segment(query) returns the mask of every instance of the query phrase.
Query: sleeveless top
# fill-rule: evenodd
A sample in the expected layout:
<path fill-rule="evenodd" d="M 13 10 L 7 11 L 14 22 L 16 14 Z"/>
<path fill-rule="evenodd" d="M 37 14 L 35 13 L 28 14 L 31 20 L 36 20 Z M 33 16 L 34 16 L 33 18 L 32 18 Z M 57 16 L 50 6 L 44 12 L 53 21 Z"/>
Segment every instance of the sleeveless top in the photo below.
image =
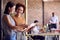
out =
<path fill-rule="evenodd" d="M 11 32 L 12 30 L 6 21 L 6 18 L 4 21 L 4 18 L 6 15 L 11 25 L 15 26 L 15 23 L 13 19 L 10 15 L 6 14 L 4 14 L 2 19 L 2 23 L 3 25 L 2 24 L 4 35 L 11 35 Z"/>

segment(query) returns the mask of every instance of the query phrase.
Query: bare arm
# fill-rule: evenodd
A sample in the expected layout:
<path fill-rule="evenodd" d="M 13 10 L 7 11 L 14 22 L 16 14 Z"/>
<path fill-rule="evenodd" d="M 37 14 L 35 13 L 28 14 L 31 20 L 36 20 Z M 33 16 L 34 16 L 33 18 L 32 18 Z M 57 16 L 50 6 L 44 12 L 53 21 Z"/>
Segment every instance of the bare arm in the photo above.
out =
<path fill-rule="evenodd" d="M 8 16 L 4 16 L 4 21 L 6 21 L 7 25 L 13 30 L 22 31 L 22 29 L 18 28 L 21 26 L 12 25 L 11 21 L 9 21 Z"/>

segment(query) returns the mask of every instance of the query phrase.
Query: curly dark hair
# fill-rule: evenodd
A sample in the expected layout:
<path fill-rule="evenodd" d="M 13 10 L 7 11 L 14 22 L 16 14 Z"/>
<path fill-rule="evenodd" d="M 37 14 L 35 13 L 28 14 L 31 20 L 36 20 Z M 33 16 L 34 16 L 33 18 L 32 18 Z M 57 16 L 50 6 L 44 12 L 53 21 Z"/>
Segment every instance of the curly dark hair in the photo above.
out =
<path fill-rule="evenodd" d="M 23 14 L 25 11 L 25 6 L 23 4 L 19 3 L 17 3 L 16 5 L 15 12 L 19 7 L 23 7 Z"/>

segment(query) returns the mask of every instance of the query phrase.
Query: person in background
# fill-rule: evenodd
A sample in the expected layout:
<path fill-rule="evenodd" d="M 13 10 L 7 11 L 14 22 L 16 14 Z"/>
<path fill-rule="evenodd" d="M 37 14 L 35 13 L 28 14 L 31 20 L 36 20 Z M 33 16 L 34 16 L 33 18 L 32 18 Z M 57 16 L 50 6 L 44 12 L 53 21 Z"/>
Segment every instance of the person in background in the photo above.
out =
<path fill-rule="evenodd" d="M 52 12 L 52 16 L 50 20 L 50 24 L 51 24 L 50 28 L 51 30 L 55 29 L 59 29 L 59 23 L 58 16 L 56 16 L 54 12 Z M 53 36 L 53 38 L 52 36 L 53 40 L 58 40 L 58 37 L 60 36 Z"/>
<path fill-rule="evenodd" d="M 34 27 L 31 29 L 31 34 L 39 34 L 40 33 L 39 30 L 40 32 L 40 27 L 38 25 L 38 20 L 35 20 L 34 23 L 30 24 L 32 25 L 29 25 Z M 33 26 L 33 25 L 34 25 L 35 26 Z"/>
<path fill-rule="evenodd" d="M 58 29 L 58 22 L 59 24 L 58 17 L 54 14 L 56 13 L 52 12 L 52 18 L 51 16 L 49 23 L 50 21 L 51 27 L 52 28 Z"/>
<path fill-rule="evenodd" d="M 31 29 L 31 34 L 40 34 L 41 33 L 41 29 L 39 25 L 38 24 L 38 20 L 34 20 L 34 24 L 33 22 L 30 26 L 34 28 Z M 44 37 L 42 36 L 30 36 L 35 40 L 44 40 Z"/>
<path fill-rule="evenodd" d="M 52 16 L 49 21 L 49 25 L 48 23 L 49 26 L 48 26 L 51 33 L 53 29 L 59 29 L 59 25 L 58 27 L 59 23 L 58 18 L 55 14 L 56 13 L 52 12 Z M 46 36 L 46 40 L 58 40 L 58 36 Z"/>

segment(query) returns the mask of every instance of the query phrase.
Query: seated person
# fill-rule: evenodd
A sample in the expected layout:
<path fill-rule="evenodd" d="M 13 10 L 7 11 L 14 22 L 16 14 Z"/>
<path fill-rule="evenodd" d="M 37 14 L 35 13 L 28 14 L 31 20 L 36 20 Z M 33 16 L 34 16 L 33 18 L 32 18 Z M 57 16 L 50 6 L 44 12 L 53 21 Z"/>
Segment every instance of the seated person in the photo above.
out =
<path fill-rule="evenodd" d="M 34 23 L 33 23 L 29 26 L 33 27 L 31 30 L 31 34 L 39 34 L 40 33 L 40 29 L 41 29 L 38 25 L 38 20 L 35 20 Z M 36 36 L 32 36 L 31 35 L 32 39 L 37 40 L 44 40 L 44 37 L 43 36 L 39 36 L 35 35 Z"/>

